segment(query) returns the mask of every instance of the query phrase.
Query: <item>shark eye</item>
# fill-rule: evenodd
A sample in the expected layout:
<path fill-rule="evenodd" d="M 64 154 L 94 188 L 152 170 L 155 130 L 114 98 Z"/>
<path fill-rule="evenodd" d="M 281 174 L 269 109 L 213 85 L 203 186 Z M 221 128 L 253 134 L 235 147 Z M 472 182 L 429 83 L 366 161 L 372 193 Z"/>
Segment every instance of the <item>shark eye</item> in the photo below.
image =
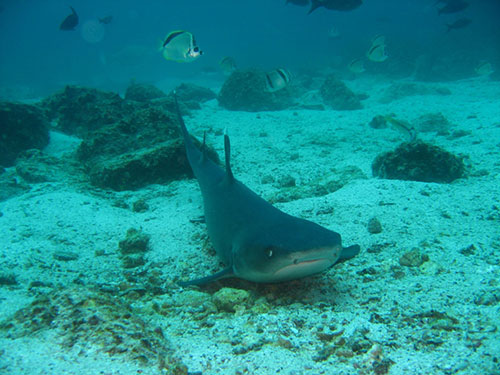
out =
<path fill-rule="evenodd" d="M 266 248 L 265 253 L 268 258 L 272 258 L 274 253 L 273 248 Z"/>

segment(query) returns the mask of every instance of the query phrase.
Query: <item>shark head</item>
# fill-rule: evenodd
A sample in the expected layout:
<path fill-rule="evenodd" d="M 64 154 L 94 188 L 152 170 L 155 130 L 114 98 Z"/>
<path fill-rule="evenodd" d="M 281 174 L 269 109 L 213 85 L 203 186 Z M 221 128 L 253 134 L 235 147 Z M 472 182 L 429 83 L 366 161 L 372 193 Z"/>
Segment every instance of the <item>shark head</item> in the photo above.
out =
<path fill-rule="evenodd" d="M 312 222 L 287 215 L 286 223 L 278 223 L 268 228 L 265 234 L 260 233 L 259 237 L 247 238 L 239 243 L 233 253 L 233 271 L 235 276 L 255 282 L 281 282 L 309 276 L 323 271 L 329 268 L 339 259 L 342 248 L 340 235 Z"/>

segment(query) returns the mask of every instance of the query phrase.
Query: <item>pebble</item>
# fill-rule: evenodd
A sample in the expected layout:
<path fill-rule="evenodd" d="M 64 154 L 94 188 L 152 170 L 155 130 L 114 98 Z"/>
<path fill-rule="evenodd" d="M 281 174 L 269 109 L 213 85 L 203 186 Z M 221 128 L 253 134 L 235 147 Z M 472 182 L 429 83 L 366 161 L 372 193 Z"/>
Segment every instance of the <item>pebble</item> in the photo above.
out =
<path fill-rule="evenodd" d="M 214 294 L 212 298 L 214 303 L 219 310 L 229 312 L 236 312 L 237 306 L 243 304 L 249 299 L 250 295 L 249 291 L 239 289 L 231 288 L 222 288 Z"/>
<path fill-rule="evenodd" d="M 77 260 L 79 256 L 78 255 L 77 253 L 69 251 L 59 250 L 61 251 L 55 251 L 53 254 L 54 259 L 61 261 L 68 261 Z"/>
<path fill-rule="evenodd" d="M 417 248 L 413 248 L 412 250 L 405 253 L 399 258 L 399 262 L 401 266 L 412 267 L 419 267 L 425 262 L 429 260 L 428 256 L 421 253 L 421 251 Z"/>
<path fill-rule="evenodd" d="M 432 261 L 427 261 L 422 264 L 419 268 L 423 275 L 424 274 L 430 276 L 434 276 L 439 274 L 440 273 L 440 269 L 438 264 Z"/>
<path fill-rule="evenodd" d="M 375 216 L 368 221 L 367 228 L 369 233 L 373 234 L 377 234 L 382 232 L 382 226 L 379 220 L 378 220 Z"/>

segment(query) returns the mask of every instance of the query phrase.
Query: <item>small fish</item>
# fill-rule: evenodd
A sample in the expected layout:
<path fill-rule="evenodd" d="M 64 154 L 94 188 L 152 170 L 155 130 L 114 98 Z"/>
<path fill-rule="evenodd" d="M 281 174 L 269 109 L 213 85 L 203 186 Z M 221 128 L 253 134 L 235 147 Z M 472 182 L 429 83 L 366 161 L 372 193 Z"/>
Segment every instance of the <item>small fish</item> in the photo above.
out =
<path fill-rule="evenodd" d="M 362 5 L 362 0 L 311 0 L 311 7 L 308 13 L 309 14 L 318 8 L 323 7 L 330 10 L 343 11 L 350 11 L 355 9 Z"/>
<path fill-rule="evenodd" d="M 278 68 L 269 72 L 265 74 L 266 84 L 266 88 L 268 92 L 274 92 L 282 89 L 287 86 L 291 79 L 290 74 L 286 69 L 282 68 Z"/>
<path fill-rule="evenodd" d="M 193 34 L 189 32 L 181 30 L 173 31 L 168 34 L 162 44 L 161 50 L 165 59 L 180 62 L 189 62 L 193 61 L 203 54 L 203 53 L 196 44 Z"/>
<path fill-rule="evenodd" d="M 456 13 L 462 11 L 468 7 L 469 5 L 470 4 L 462 0 L 449 0 L 451 1 L 446 1 L 444 6 L 438 9 L 438 15 L 445 14 L 449 14 Z"/>
<path fill-rule="evenodd" d="M 113 18 L 113 16 L 109 15 L 110 16 L 106 16 L 102 18 L 98 18 L 98 21 L 103 24 L 110 24 Z"/>
<path fill-rule="evenodd" d="M 363 60 L 359 58 L 355 58 L 349 63 L 348 67 L 351 72 L 358 74 L 362 73 L 365 71 L 364 64 Z"/>
<path fill-rule="evenodd" d="M 373 45 L 368 51 L 366 55 L 369 60 L 375 62 L 384 62 L 388 57 L 385 52 L 385 45 Z"/>
<path fill-rule="evenodd" d="M 65 31 L 71 31 L 75 29 L 79 22 L 79 18 L 74 8 L 70 6 L 72 13 L 65 18 L 60 25 L 59 29 Z"/>
<path fill-rule="evenodd" d="M 415 128 L 409 123 L 407 121 L 396 119 L 393 114 L 385 116 L 384 115 L 384 119 L 396 129 L 401 132 L 407 136 L 409 141 L 411 142 L 417 139 L 417 132 Z"/>
<path fill-rule="evenodd" d="M 379 34 L 372 38 L 371 44 L 373 48 L 373 46 L 376 46 L 381 45 L 385 46 L 385 42 L 386 38 L 384 35 L 382 35 Z"/>
<path fill-rule="evenodd" d="M 223 57 L 219 62 L 219 65 L 225 75 L 229 75 L 234 72 L 237 68 L 235 60 L 231 57 L 225 56 L 227 57 Z"/>
<path fill-rule="evenodd" d="M 472 21 L 471 19 L 467 18 L 461 18 L 457 20 L 450 24 L 447 24 L 447 32 L 454 29 L 459 29 L 467 27 Z"/>
<path fill-rule="evenodd" d="M 494 71 L 494 69 L 492 67 L 491 63 L 490 63 L 486 61 L 481 61 L 475 69 L 475 71 L 478 75 L 483 76 L 487 76 L 493 73 Z"/>
<path fill-rule="evenodd" d="M 284 4 L 289 4 L 289 3 L 300 6 L 307 6 L 310 2 L 310 0 L 286 0 L 286 3 Z"/>

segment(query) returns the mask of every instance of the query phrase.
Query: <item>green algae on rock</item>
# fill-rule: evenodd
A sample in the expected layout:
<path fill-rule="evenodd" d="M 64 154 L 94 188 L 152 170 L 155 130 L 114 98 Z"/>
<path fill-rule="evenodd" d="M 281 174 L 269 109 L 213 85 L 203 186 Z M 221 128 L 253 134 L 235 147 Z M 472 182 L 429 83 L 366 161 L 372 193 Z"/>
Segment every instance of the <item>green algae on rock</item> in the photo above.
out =
<path fill-rule="evenodd" d="M 427 182 L 446 183 L 450 183 L 459 178 L 465 177 L 466 168 L 462 158 L 458 157 L 439 147 L 425 143 L 421 141 L 413 141 L 415 142 L 403 143 L 395 150 L 378 155 L 372 164 L 372 171 L 374 176 L 382 178 Z"/>

